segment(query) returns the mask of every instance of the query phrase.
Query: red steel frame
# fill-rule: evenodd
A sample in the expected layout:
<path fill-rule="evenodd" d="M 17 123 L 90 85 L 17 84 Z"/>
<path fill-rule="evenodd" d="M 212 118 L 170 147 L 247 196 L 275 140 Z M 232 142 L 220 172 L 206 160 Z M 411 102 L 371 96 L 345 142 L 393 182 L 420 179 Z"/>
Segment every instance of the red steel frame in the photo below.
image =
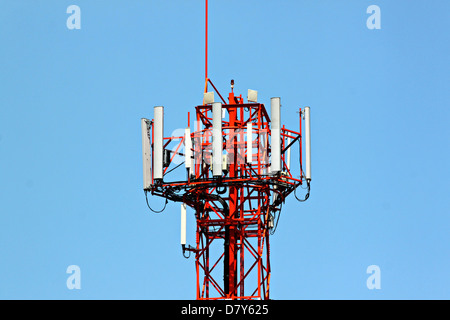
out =
<path fill-rule="evenodd" d="M 285 151 L 295 143 L 299 143 L 301 169 L 301 126 L 299 132 L 288 130 L 283 126 L 281 130 L 281 141 L 272 143 L 281 143 L 283 174 L 271 174 L 269 158 L 270 154 L 270 118 L 263 104 L 255 103 L 243 103 L 242 96 L 236 97 L 232 90 L 228 97 L 228 103 L 222 105 L 228 114 L 228 120 L 221 120 L 224 140 L 223 147 L 227 155 L 228 168 L 224 172 L 222 177 L 212 177 L 210 170 L 212 143 L 212 105 L 201 105 L 196 107 L 196 131 L 192 132 L 194 159 L 192 171 L 188 173 L 186 181 L 152 181 L 151 194 L 182 202 L 194 209 L 197 223 L 196 232 L 196 246 L 184 249 L 195 253 L 197 280 L 196 298 L 200 300 L 227 299 L 269 299 L 269 290 L 271 270 L 269 233 L 273 216 L 281 210 L 280 205 L 291 192 L 302 183 L 302 179 L 294 178 L 286 164 Z M 257 150 L 253 155 L 251 163 L 247 162 L 246 133 L 248 121 L 252 123 L 253 133 L 252 144 L 253 150 Z M 165 148 L 173 141 L 178 140 L 178 145 L 172 150 L 171 163 L 177 154 L 184 155 L 180 151 L 184 141 L 184 136 L 166 138 Z M 208 80 L 224 102 L 224 100 L 209 79 Z M 184 190 L 184 194 L 176 193 L 172 190 Z M 287 146 L 287 138 L 291 138 L 291 143 Z M 270 199 L 275 194 L 277 201 Z M 153 121 L 149 124 L 153 129 Z M 223 283 L 217 279 L 223 278 Z M 170 168 L 166 167 L 164 173 Z"/>

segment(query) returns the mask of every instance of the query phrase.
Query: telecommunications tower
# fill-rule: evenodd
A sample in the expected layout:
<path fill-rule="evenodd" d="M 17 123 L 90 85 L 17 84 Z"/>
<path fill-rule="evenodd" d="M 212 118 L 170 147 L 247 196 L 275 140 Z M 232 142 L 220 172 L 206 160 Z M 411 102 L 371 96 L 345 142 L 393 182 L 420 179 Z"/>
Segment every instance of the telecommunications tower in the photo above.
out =
<path fill-rule="evenodd" d="M 247 101 L 234 93 L 234 81 L 231 79 L 231 90 L 225 100 L 209 78 L 207 73 L 208 5 L 206 1 L 205 87 L 202 104 L 195 107 L 195 121 L 193 126 L 188 112 L 188 126 L 178 135 L 164 136 L 164 106 L 155 106 L 153 119 L 141 118 L 143 163 L 143 187 L 148 205 L 148 194 L 165 198 L 167 204 L 170 200 L 181 204 L 181 244 L 184 257 L 194 256 L 197 279 L 196 298 L 200 300 L 229 299 L 269 299 L 269 290 L 271 275 L 269 237 L 276 228 L 283 204 L 292 192 L 298 201 L 305 201 L 309 196 L 311 176 L 310 107 L 299 108 L 299 127 L 295 130 L 286 129 L 281 120 L 281 99 L 277 97 L 271 98 L 269 111 L 257 98 L 257 90 L 248 90 Z M 186 244 L 186 221 L 187 207 L 193 208 L 196 220 L 196 245 L 192 246 Z M 180 167 L 185 168 L 184 179 L 169 180 L 169 173 Z M 294 149 L 298 151 L 298 166 L 291 164 L 291 153 Z M 295 193 L 298 186 L 307 190 L 306 195 L 299 199 Z M 215 92 L 221 100 L 215 100 Z M 301 152 L 304 143 L 306 152 Z M 209 84 L 214 91 L 208 91 Z M 303 157 L 306 165 L 303 170 Z"/>

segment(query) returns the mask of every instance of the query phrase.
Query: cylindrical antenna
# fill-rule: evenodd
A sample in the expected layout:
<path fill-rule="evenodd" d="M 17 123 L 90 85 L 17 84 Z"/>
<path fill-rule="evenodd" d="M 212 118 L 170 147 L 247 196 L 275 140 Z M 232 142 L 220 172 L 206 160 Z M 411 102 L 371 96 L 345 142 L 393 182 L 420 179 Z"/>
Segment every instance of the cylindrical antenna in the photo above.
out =
<path fill-rule="evenodd" d="M 151 143 L 149 135 L 148 124 L 149 120 L 143 118 L 141 119 L 142 139 L 142 143 L 143 165 L 143 189 L 145 190 L 151 187 Z"/>
<path fill-rule="evenodd" d="M 154 158 L 153 179 L 163 179 L 163 169 L 164 147 L 163 143 L 164 135 L 164 106 L 155 106 L 154 109 Z"/>
<path fill-rule="evenodd" d="M 271 99 L 271 173 L 276 173 L 281 171 L 281 127 L 280 98 L 276 97 Z"/>
<path fill-rule="evenodd" d="M 212 138 L 213 140 L 212 145 L 213 157 L 212 161 L 213 169 L 213 176 L 217 177 L 222 175 L 222 158 L 223 148 L 222 125 L 222 104 L 219 102 L 215 102 L 212 104 L 213 122 L 213 129 Z"/>
<path fill-rule="evenodd" d="M 190 169 L 192 166 L 192 144 L 190 128 L 186 128 L 185 131 L 185 165 L 186 169 Z"/>
<path fill-rule="evenodd" d="M 306 159 L 305 160 L 306 168 L 305 172 L 307 182 L 311 181 L 311 142 L 310 121 L 310 107 L 305 107 L 303 113 L 304 111 L 305 129 L 305 150 L 306 156 L 305 154 Z"/>
<path fill-rule="evenodd" d="M 184 246 L 186 245 L 186 205 L 185 203 L 181 203 L 181 241 L 181 245 Z"/>
<path fill-rule="evenodd" d="M 291 146 L 290 148 L 289 144 L 290 146 L 291 138 L 288 137 L 287 140 L 287 146 L 289 146 L 288 149 L 287 150 L 287 154 L 286 165 L 288 170 L 290 171 L 291 165 L 290 167 L 291 153 Z"/>
<path fill-rule="evenodd" d="M 253 133 L 252 122 L 248 122 L 247 125 L 247 163 L 252 163 L 253 156 L 252 151 L 253 153 Z"/>

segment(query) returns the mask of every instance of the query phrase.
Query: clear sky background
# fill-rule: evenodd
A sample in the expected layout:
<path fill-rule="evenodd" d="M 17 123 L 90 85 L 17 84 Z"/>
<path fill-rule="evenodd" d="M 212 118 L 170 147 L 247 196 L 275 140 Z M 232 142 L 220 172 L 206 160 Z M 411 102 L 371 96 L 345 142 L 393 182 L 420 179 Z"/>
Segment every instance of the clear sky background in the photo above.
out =
<path fill-rule="evenodd" d="M 259 91 L 259 101 L 269 106 L 271 96 L 281 96 L 283 124 L 292 129 L 298 129 L 298 107 L 310 106 L 312 119 L 312 170 L 311 197 L 303 204 L 292 198 L 287 200 L 275 235 L 271 237 L 271 299 L 450 299 L 450 213 L 449 186 L 450 124 L 449 1 L 363 0 L 272 1 L 210 0 L 209 76 L 223 95 L 229 91 L 229 80 L 235 79 L 235 91 L 245 96 L 248 88 Z M 195 259 L 183 259 L 179 242 L 179 203 L 169 204 L 163 214 L 157 215 L 148 210 L 142 188 L 141 117 L 153 118 L 153 105 L 166 106 L 165 134 L 186 126 L 188 112 L 201 103 L 204 84 L 204 0 L 169 1 L 37 0 L 1 0 L 0 13 L 0 299 L 195 299 Z M 66 8 L 73 3 L 81 8 L 81 30 L 68 30 Z M 381 30 L 368 30 L 366 7 L 377 4 L 381 10 Z M 368 265 L 379 265 L 381 272 L 381 289 L 369 290 L 366 285 Z M 81 290 L 66 288 L 68 265 L 78 265 L 81 270 Z M 190 210 L 188 243 L 195 244 L 195 224 Z M 156 209 L 165 203 L 159 198 L 149 198 Z"/>

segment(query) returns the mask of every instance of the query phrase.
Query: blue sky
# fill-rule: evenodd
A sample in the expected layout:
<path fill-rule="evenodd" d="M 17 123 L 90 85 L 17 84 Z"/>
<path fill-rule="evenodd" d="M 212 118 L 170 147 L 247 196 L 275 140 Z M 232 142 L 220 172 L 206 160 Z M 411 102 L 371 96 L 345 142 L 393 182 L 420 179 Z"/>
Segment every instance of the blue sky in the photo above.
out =
<path fill-rule="evenodd" d="M 281 96 L 283 121 L 287 128 L 298 128 L 298 107 L 310 106 L 312 119 L 312 172 L 311 195 L 307 203 L 287 200 L 275 235 L 271 237 L 271 298 L 276 299 L 450 299 L 450 201 L 448 197 L 450 174 L 448 163 L 450 152 L 449 35 L 449 1 L 363 0 L 329 1 L 210 1 L 209 76 L 223 94 L 228 92 L 230 79 L 235 79 L 235 91 L 245 96 L 248 88 L 258 90 L 259 100 L 269 106 L 270 97 Z M 183 259 L 179 243 L 179 204 L 169 204 L 163 215 L 149 212 L 142 189 L 141 118 L 153 116 L 153 105 L 166 106 L 166 134 L 186 126 L 186 113 L 201 103 L 204 83 L 204 1 L 104 1 L 62 0 L 19 1 L 7 0 L 0 2 L 0 254 L 0 299 L 195 299 L 195 259 Z M 81 8 L 81 30 L 68 30 L 66 8 L 73 3 Z M 377 4 L 381 10 L 381 30 L 368 30 L 366 7 Z M 369 290 L 366 285 L 368 265 L 379 265 L 381 272 L 381 289 Z M 66 288 L 68 265 L 78 265 L 81 270 L 81 290 Z M 195 244 L 194 221 L 190 211 L 188 242 Z M 150 198 L 155 207 L 163 206 L 163 200 Z"/>

